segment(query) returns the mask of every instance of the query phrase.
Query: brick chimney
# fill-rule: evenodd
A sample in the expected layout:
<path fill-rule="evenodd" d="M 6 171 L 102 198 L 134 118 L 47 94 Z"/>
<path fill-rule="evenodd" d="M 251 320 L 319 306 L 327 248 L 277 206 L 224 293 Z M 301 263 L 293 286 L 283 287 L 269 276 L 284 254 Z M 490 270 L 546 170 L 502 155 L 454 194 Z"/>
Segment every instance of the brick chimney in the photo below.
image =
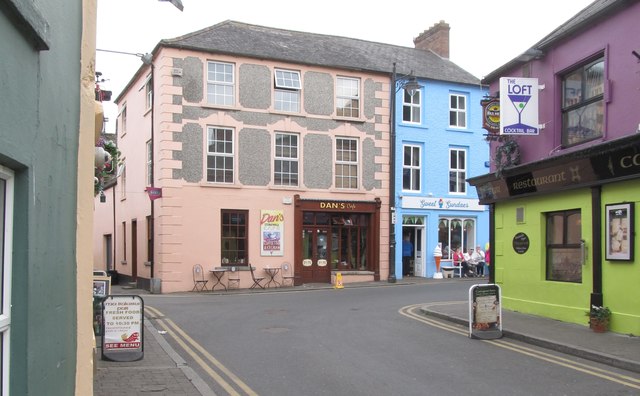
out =
<path fill-rule="evenodd" d="M 449 36 L 450 26 L 442 20 L 439 23 L 435 24 L 429 29 L 420 34 L 418 37 L 414 39 L 414 44 L 416 49 L 427 50 L 431 50 L 440 56 L 447 59 L 449 58 Z"/>

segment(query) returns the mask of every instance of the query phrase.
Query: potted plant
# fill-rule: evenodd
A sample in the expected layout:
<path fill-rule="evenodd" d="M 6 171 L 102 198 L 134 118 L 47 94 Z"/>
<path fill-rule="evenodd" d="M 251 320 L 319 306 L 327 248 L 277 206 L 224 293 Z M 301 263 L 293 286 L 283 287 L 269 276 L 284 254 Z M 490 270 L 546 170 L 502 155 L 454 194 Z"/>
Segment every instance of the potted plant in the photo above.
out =
<path fill-rule="evenodd" d="M 604 306 L 600 306 L 592 305 L 590 310 L 587 314 L 589 315 L 590 319 L 590 328 L 595 332 L 602 333 L 607 331 L 611 314 L 610 308 Z"/>

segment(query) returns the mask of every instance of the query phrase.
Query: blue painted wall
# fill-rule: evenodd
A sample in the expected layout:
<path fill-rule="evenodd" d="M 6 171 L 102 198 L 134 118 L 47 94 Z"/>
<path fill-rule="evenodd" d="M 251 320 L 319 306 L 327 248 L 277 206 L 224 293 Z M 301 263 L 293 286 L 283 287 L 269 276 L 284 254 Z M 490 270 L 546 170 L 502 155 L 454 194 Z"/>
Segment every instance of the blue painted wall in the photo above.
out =
<path fill-rule="evenodd" d="M 396 239 L 395 272 L 397 279 L 402 279 L 402 250 L 403 228 L 402 220 L 404 216 L 420 216 L 424 224 L 422 253 L 423 269 L 414 275 L 432 277 L 436 270 L 433 252 L 438 242 L 438 221 L 442 217 L 472 218 L 476 220 L 475 242 L 483 247 L 489 240 L 489 224 L 488 207 L 482 207 L 482 210 L 445 210 L 447 200 L 452 200 L 477 204 L 477 191 L 466 183 L 466 194 L 449 194 L 449 148 L 466 149 L 466 179 L 488 173 L 489 147 L 483 136 L 486 132 L 482 127 L 482 109 L 480 103 L 487 90 L 477 86 L 429 80 L 420 80 L 422 98 L 420 124 L 406 124 L 402 119 L 404 89 L 399 89 L 396 95 L 395 105 L 396 117 L 395 196 L 396 218 L 395 231 Z M 421 179 L 419 192 L 411 192 L 403 191 L 403 147 L 407 144 L 421 146 Z M 467 114 L 466 128 L 450 128 L 449 123 L 449 111 L 450 97 L 452 93 L 466 97 Z M 437 201 L 436 208 L 420 207 L 421 198 L 429 202 Z"/>

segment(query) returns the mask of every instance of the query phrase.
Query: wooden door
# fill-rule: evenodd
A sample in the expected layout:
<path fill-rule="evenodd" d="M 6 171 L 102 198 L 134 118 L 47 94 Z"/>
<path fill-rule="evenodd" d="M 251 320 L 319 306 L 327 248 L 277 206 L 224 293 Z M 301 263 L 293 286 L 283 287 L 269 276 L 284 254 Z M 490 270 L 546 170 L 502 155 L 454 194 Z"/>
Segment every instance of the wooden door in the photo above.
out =
<path fill-rule="evenodd" d="M 328 259 L 328 254 L 331 250 L 329 234 L 329 229 L 320 227 L 304 227 L 302 238 L 302 253 L 301 257 L 302 279 L 302 283 L 329 283 L 331 280 L 331 271 Z"/>

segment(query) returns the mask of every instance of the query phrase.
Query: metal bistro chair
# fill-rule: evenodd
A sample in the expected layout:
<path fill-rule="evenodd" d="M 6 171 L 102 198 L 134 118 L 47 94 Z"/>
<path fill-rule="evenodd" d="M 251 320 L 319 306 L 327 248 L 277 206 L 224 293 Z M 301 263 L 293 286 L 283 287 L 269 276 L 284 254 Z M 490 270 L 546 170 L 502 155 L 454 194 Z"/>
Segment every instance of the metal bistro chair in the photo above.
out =
<path fill-rule="evenodd" d="M 291 272 L 291 268 L 289 262 L 284 262 L 281 268 L 282 280 L 282 286 L 284 287 L 289 282 L 290 286 L 294 286 L 294 277 L 292 273 Z"/>
<path fill-rule="evenodd" d="M 208 280 L 204 278 L 203 267 L 199 264 L 195 264 L 192 269 L 194 285 L 192 291 L 203 291 L 208 290 L 207 287 Z"/>
<path fill-rule="evenodd" d="M 253 282 L 254 282 L 250 289 L 255 289 L 253 288 L 259 287 L 262 289 L 266 288 L 261 284 L 265 279 L 265 277 L 260 277 L 255 275 L 255 269 L 256 268 L 251 265 L 249 265 L 250 270 Z"/>
<path fill-rule="evenodd" d="M 234 267 L 233 265 L 227 273 L 228 289 L 234 288 L 239 289 L 240 287 L 240 279 L 239 272 L 235 266 Z"/>

